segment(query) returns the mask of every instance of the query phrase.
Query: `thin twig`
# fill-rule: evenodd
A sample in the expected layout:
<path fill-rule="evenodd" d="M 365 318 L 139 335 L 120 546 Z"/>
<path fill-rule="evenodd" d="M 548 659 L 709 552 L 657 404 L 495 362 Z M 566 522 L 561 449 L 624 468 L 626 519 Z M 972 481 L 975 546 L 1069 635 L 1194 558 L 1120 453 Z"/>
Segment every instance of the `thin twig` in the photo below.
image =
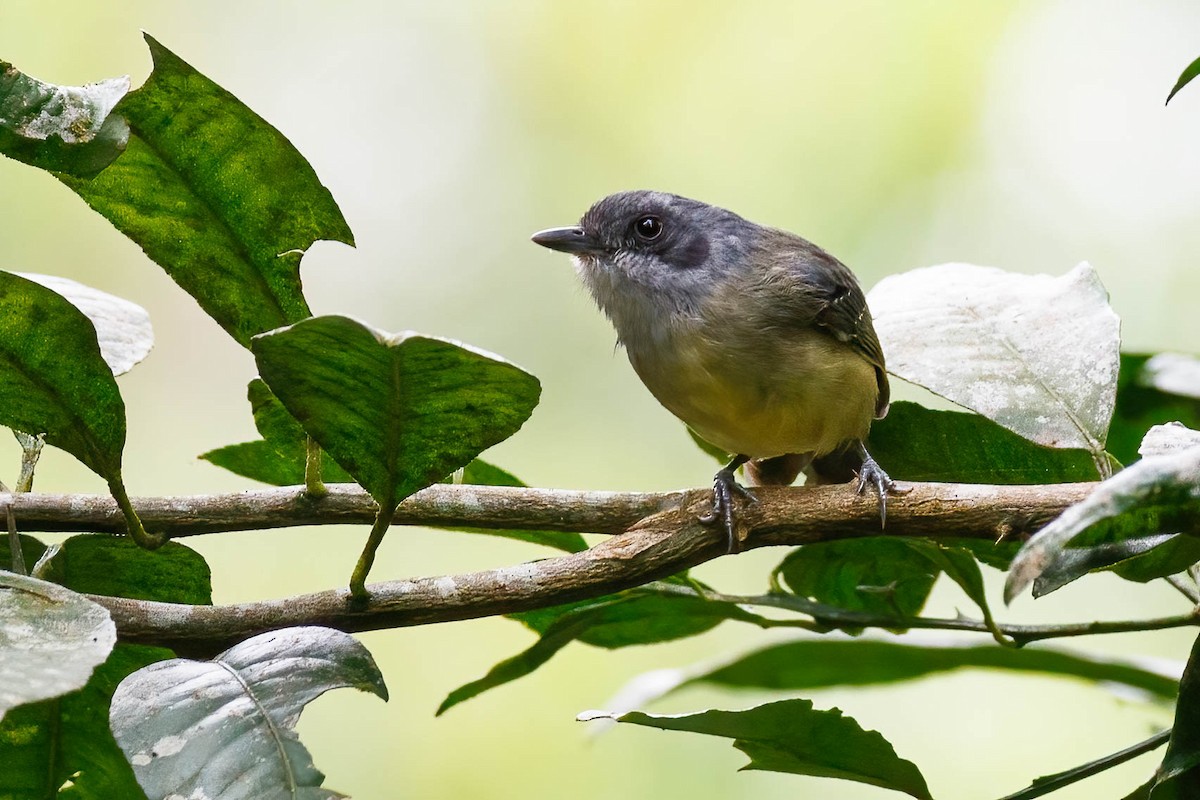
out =
<path fill-rule="evenodd" d="M 1200 605 L 1200 591 L 1194 582 L 1190 583 L 1179 575 L 1172 575 L 1165 578 L 1168 583 L 1187 598 L 1195 605 Z"/>
<path fill-rule="evenodd" d="M 691 588 L 675 584 L 661 583 L 654 588 L 663 593 L 696 595 L 715 601 L 744 605 L 779 608 L 808 615 L 815 624 L 801 626 L 816 630 L 848 628 L 915 629 L 931 629 L 993 634 L 986 621 L 963 617 L 943 618 L 893 616 L 851 611 L 823 604 L 793 594 L 774 594 L 751 596 L 724 594 L 710 591 L 698 592 Z M 1138 620 L 1028 625 L 998 624 L 995 628 L 1019 645 L 1048 639 L 1166 629 L 1200 625 L 1200 613 L 1194 610 L 1185 614 Z"/>
<path fill-rule="evenodd" d="M 1155 734 L 1143 741 L 1117 752 L 1065 771 L 1037 779 L 1034 784 L 1013 794 L 1007 795 L 1000 800 L 1032 800 L 1092 776 L 1156 749 L 1169 741 L 1171 730 L 1166 730 Z"/>

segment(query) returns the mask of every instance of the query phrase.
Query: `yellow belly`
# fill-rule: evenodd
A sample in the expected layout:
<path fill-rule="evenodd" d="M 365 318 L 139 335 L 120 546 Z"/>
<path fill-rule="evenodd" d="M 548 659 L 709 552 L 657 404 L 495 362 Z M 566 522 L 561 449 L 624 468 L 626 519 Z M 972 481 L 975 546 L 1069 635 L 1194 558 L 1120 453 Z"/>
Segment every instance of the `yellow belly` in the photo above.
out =
<path fill-rule="evenodd" d="M 878 390 L 874 367 L 847 345 L 815 332 L 770 345 L 770 353 L 735 352 L 708 344 L 700 337 L 677 339 L 672 345 L 628 352 L 636 372 L 660 403 L 712 444 L 731 453 L 763 458 L 791 453 L 825 454 L 866 436 L 873 417 Z"/>

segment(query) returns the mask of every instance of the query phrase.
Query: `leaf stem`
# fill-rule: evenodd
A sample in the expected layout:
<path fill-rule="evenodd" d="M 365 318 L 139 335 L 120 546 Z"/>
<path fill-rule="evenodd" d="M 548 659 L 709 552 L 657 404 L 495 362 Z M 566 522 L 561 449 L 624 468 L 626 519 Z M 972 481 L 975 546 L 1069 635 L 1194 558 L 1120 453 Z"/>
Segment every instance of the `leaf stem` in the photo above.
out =
<path fill-rule="evenodd" d="M 319 445 L 311 436 L 306 436 L 305 486 L 305 494 L 314 499 L 322 497 L 329 493 L 322 479 L 321 468 L 322 451 Z"/>
<path fill-rule="evenodd" d="M 33 435 L 13 430 L 14 434 L 22 449 L 21 466 L 15 489 L 19 493 L 26 493 L 32 490 L 35 469 L 40 457 L 44 444 L 44 434 Z"/>
<path fill-rule="evenodd" d="M 26 565 L 11 503 L 5 505 L 7 521 L 7 527 L 11 561 L 10 565 L 13 572 L 22 575 L 28 574 Z"/>
<path fill-rule="evenodd" d="M 146 531 L 128 496 L 119 471 L 109 483 L 109 490 L 125 518 L 128 533 L 140 547 L 150 550 L 158 549 L 168 541 L 168 537 L 164 534 L 151 534 Z"/>
<path fill-rule="evenodd" d="M 390 510 L 381 505 L 373 524 L 366 544 L 357 562 L 349 582 L 350 597 L 359 602 L 369 600 L 370 594 L 365 587 L 365 582 L 374 561 L 376 552 L 385 534 L 389 528 L 395 512 L 394 505 Z"/>
<path fill-rule="evenodd" d="M 1167 742 L 1172 731 L 1166 730 L 1155 734 L 1147 739 L 1117 752 L 1065 771 L 1036 779 L 1032 785 L 1015 793 L 1005 796 L 1000 800 L 1031 800 L 1087 778 L 1158 748 Z"/>
<path fill-rule="evenodd" d="M 1095 447 L 1089 450 L 1098 474 L 1102 481 L 1112 477 L 1114 473 L 1114 458 L 1101 446 L 1097 443 Z"/>

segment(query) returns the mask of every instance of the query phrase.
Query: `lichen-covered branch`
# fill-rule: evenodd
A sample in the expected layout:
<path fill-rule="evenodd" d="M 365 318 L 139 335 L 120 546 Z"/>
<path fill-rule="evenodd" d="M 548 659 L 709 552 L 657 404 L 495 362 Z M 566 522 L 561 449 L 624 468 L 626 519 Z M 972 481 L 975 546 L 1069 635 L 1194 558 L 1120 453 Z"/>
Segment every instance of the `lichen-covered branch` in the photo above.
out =
<path fill-rule="evenodd" d="M 723 534 L 697 520 L 711 503 L 708 490 L 649 494 L 590 492 L 520 488 L 437 485 L 416 494 L 399 506 L 395 524 L 459 527 L 536 529 L 618 534 L 586 551 L 484 572 L 388 581 L 370 585 L 371 601 L 365 607 L 351 604 L 344 589 L 257 603 L 204 607 L 93 597 L 112 612 L 123 641 L 168 645 L 187 655 L 213 653 L 240 639 L 266 630 L 302 624 L 326 625 L 353 632 L 498 615 L 607 594 L 670 575 L 725 554 Z M 1090 493 L 1095 484 L 1004 486 L 945 484 L 904 484 L 911 491 L 890 499 L 887 530 L 881 531 L 875 498 L 855 494 L 850 486 L 758 489 L 759 502 L 744 509 L 740 517 L 745 549 L 776 545 L 794 545 L 879 534 L 934 537 L 1016 538 L 1026 536 Z M 376 510 L 371 499 L 355 487 L 331 485 L 329 495 L 313 500 L 298 487 L 202 497 L 134 499 L 133 504 L 149 530 L 175 536 L 312 524 L 370 523 Z M 6 495 L 0 503 L 10 503 L 23 530 L 121 530 L 120 510 L 106 497 Z"/>

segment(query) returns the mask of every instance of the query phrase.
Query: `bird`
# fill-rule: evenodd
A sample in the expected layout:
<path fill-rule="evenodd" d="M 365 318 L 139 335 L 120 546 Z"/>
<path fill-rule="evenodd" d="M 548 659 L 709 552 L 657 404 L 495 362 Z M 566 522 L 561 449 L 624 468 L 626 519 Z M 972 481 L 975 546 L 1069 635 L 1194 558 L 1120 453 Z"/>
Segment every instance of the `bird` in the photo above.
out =
<path fill-rule="evenodd" d="M 533 243 L 571 255 L 577 272 L 596 303 L 611 322 L 635 372 L 657 401 L 703 439 L 733 457 L 713 478 L 712 508 L 699 519 L 723 527 L 727 553 L 739 552 L 736 501 L 756 502 L 756 495 L 736 480 L 738 467 L 753 485 L 789 485 L 806 469 L 812 477 L 823 463 L 834 468 L 861 458 L 857 471 L 840 470 L 843 482 L 856 476 L 860 495 L 869 485 L 877 492 L 881 522 L 885 524 L 887 497 L 899 489 L 865 448 L 871 422 L 886 415 L 891 397 L 884 356 L 862 289 L 852 271 L 824 249 L 793 233 L 752 222 L 726 209 L 670 193 L 637 189 L 616 193 L 595 202 L 576 225 L 546 229 L 532 235 Z"/>

